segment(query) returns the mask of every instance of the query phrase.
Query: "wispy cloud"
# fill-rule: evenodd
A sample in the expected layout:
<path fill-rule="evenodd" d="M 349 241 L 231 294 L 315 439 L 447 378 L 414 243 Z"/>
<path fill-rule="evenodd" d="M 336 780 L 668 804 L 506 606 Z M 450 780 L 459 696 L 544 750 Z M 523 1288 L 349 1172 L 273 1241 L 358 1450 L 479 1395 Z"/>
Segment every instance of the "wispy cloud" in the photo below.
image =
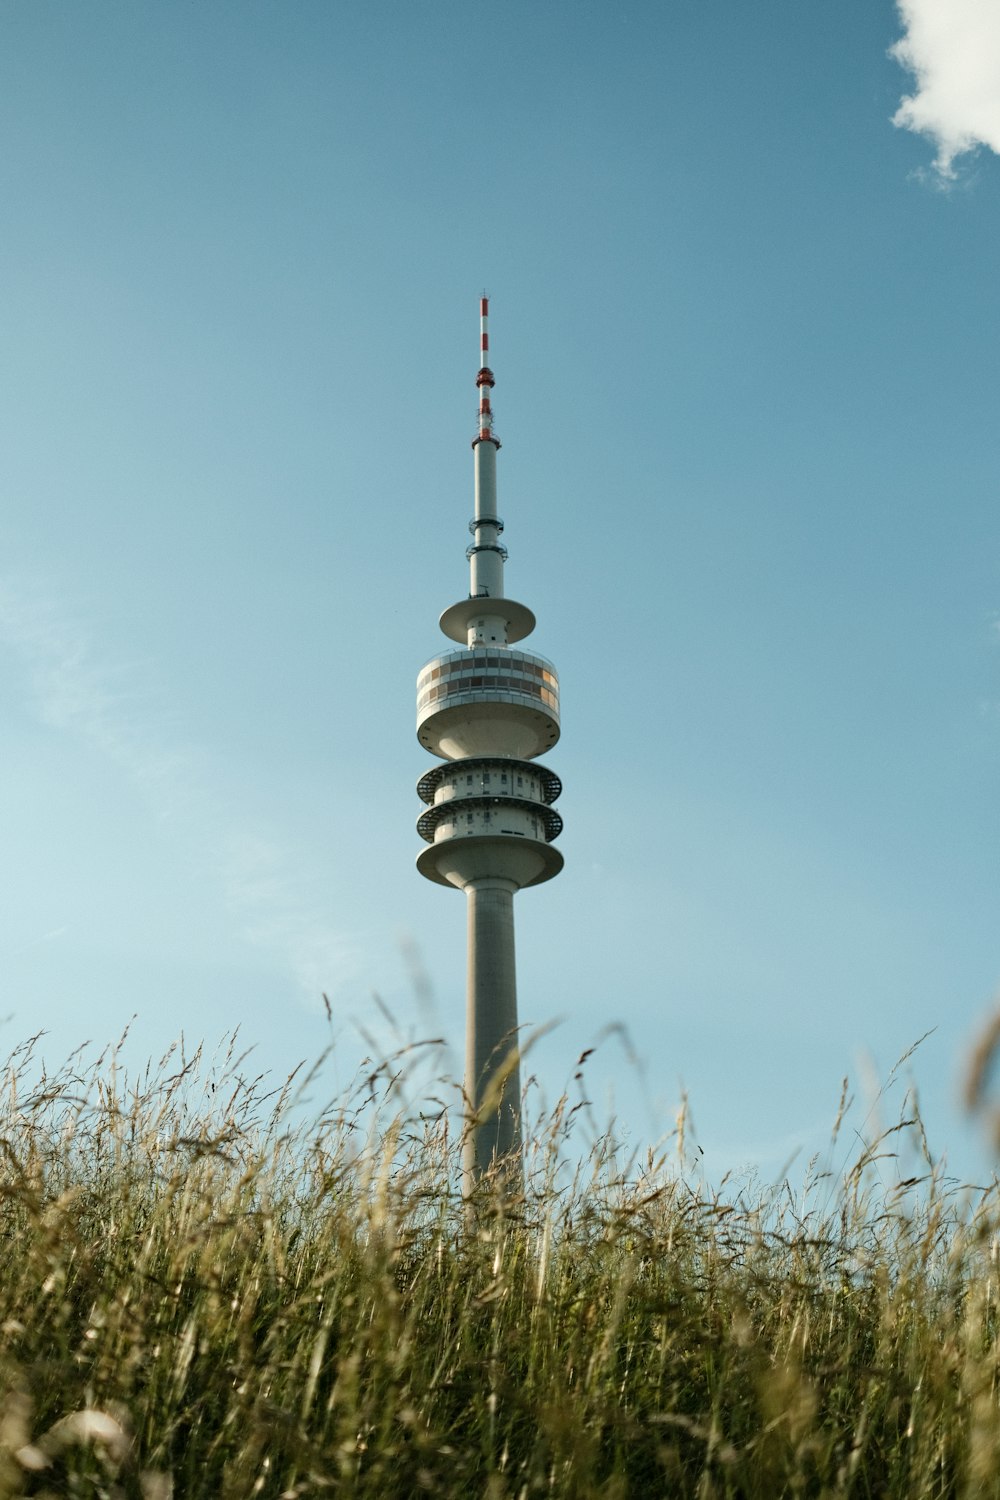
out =
<path fill-rule="evenodd" d="M 129 661 L 115 661 L 100 651 L 86 625 L 60 602 L 52 588 L 0 578 L 0 649 L 19 665 L 35 717 L 55 731 L 84 743 L 117 768 L 126 782 L 141 793 L 153 818 L 171 825 L 175 836 L 217 884 L 221 906 L 231 914 L 243 939 L 282 963 L 309 1001 L 319 1007 L 323 990 L 333 991 L 358 975 L 362 959 L 356 947 L 328 921 L 329 899 L 325 900 L 302 852 L 226 813 L 209 755 L 193 745 L 180 743 L 167 709 L 147 684 L 152 674 Z"/>
<path fill-rule="evenodd" d="M 994 697 L 983 696 L 978 703 L 979 714 L 982 719 L 992 724 L 1000 723 L 1000 701 Z M 993 615 L 989 622 L 989 638 L 994 648 L 1000 648 L 1000 615 Z"/>
<path fill-rule="evenodd" d="M 97 658 L 89 633 L 42 588 L 0 580 L 0 645 L 15 655 L 26 675 L 31 700 L 40 721 L 89 744 L 140 786 L 156 786 L 160 811 L 167 811 L 171 786 L 179 789 L 195 758 L 191 749 L 169 748 L 149 732 L 156 712 L 148 692 L 140 692 L 136 668 Z"/>
<path fill-rule="evenodd" d="M 321 891 L 314 894 L 300 854 L 293 855 L 272 838 L 245 828 L 230 828 L 226 837 L 222 868 L 227 904 L 241 922 L 244 939 L 263 949 L 281 952 L 302 992 L 318 1005 L 322 994 L 361 976 L 362 958 L 359 945 L 329 923 Z"/>
<path fill-rule="evenodd" d="M 936 149 L 935 168 L 940 181 L 954 180 L 956 159 L 983 146 L 1000 155 L 1000 4 L 995 0 L 896 0 L 905 33 L 891 50 L 891 55 L 915 77 L 916 91 L 903 98 L 892 123 L 930 138 Z"/>

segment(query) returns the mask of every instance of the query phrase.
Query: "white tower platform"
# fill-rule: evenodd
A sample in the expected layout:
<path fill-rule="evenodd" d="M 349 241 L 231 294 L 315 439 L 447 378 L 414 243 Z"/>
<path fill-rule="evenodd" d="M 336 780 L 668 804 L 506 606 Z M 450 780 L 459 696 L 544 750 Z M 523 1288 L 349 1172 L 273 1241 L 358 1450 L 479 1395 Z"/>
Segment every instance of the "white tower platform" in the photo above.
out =
<path fill-rule="evenodd" d="M 562 830 L 562 819 L 552 806 L 562 788 L 558 777 L 534 759 L 556 744 L 560 732 L 558 675 L 547 658 L 511 647 L 531 633 L 536 622 L 531 610 L 503 595 L 503 571 L 507 553 L 499 539 L 503 529 L 496 505 L 496 458 L 500 443 L 493 431 L 490 392 L 495 383 L 488 361 L 487 298 L 481 300 L 481 365 L 476 382 L 480 392 L 478 433 L 473 441 L 475 469 L 475 514 L 468 526 L 474 540 L 467 550 L 471 576 L 469 596 L 446 609 L 439 620 L 444 635 L 463 645 L 433 658 L 419 673 L 417 683 L 417 736 L 423 747 L 445 761 L 420 777 L 417 791 L 427 806 L 416 827 L 428 845 L 416 860 L 424 877 L 466 892 L 468 913 L 467 1031 L 465 1081 L 467 1124 L 463 1162 L 465 1191 L 468 1196 L 479 1177 L 497 1162 L 521 1175 L 521 1142 L 513 897 L 518 890 L 550 879 L 562 869 L 563 857 L 551 842 Z"/>

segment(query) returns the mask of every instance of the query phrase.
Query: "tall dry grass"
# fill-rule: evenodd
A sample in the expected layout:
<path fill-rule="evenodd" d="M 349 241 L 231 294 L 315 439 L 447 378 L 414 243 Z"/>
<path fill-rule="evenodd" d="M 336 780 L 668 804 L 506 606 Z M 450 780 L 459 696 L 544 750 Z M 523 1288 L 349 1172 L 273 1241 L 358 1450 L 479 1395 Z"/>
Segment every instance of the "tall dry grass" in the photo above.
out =
<path fill-rule="evenodd" d="M 109 1056 L 40 1077 L 28 1047 L 10 1058 L 0 1118 L 0 1495 L 166 1497 L 420 1496 L 791 1496 L 966 1497 L 999 1494 L 997 1196 L 992 1187 L 971 1200 L 942 1181 L 913 1118 L 897 1123 L 834 1176 L 817 1170 L 800 1190 L 729 1184 L 710 1192 L 666 1153 L 624 1163 L 610 1138 L 598 1137 L 582 1160 L 573 1145 L 574 1112 L 566 1100 L 531 1126 L 524 1194 L 512 1198 L 486 1182 L 471 1214 L 457 1196 L 459 1142 L 442 1107 L 405 1098 L 406 1055 L 372 1068 L 339 1105 L 304 1116 L 297 1079 L 274 1095 L 232 1048 L 219 1060 L 173 1051 L 158 1068 L 129 1079 Z M 887 1191 L 885 1165 L 904 1145 L 916 1165 Z"/>

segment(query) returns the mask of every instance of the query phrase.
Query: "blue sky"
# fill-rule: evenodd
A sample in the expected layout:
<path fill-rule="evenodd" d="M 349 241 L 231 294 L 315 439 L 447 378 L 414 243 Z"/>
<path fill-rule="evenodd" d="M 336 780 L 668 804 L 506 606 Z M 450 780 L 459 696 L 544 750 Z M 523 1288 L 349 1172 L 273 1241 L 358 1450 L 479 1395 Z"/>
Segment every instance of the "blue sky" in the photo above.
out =
<path fill-rule="evenodd" d="M 0 906 L 0 1005 L 11 1044 L 44 1027 L 49 1056 L 131 1029 L 137 1055 L 241 1028 L 260 1065 L 280 1073 L 330 1040 L 321 994 L 330 996 L 336 1045 L 323 1086 L 340 1087 L 372 1040 L 391 1045 L 376 992 L 408 1038 L 443 1033 L 461 1057 L 464 903 L 417 877 L 415 673 L 442 646 L 436 615 L 465 591 L 480 291 L 489 291 L 509 592 L 536 609 L 535 647 L 562 673 L 563 875 L 518 899 L 520 1007 L 527 1024 L 560 1019 L 530 1059 L 550 1100 L 609 1023 L 626 1027 L 642 1076 L 612 1034 L 588 1065 L 590 1097 L 636 1144 L 668 1130 L 685 1091 L 711 1172 L 752 1162 L 767 1176 L 826 1141 L 844 1076 L 882 1075 L 927 1030 L 912 1064 L 935 1148 L 966 1174 L 985 1165 L 958 1098 L 964 1056 L 998 989 L 996 776 L 1000 741 L 997 316 L 1000 311 L 1000 19 L 984 1 L 853 4 L 510 4 L 488 18 L 460 4 L 32 4 L 0 12 L 0 805 L 5 897 Z"/>

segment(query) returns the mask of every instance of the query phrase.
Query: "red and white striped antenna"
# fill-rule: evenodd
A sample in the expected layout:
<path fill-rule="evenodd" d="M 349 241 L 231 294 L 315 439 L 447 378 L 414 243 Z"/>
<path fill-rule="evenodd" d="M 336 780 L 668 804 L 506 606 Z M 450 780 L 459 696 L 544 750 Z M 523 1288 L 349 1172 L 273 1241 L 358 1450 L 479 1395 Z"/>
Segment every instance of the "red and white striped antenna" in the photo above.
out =
<path fill-rule="evenodd" d="M 498 449 L 501 443 L 492 430 L 493 415 L 490 398 L 490 391 L 496 383 L 489 365 L 488 298 L 484 295 L 480 301 L 481 338 L 480 345 L 480 367 L 477 377 L 476 384 L 480 392 L 479 413 L 479 430 L 472 446 L 483 440 L 491 441 Z"/>

